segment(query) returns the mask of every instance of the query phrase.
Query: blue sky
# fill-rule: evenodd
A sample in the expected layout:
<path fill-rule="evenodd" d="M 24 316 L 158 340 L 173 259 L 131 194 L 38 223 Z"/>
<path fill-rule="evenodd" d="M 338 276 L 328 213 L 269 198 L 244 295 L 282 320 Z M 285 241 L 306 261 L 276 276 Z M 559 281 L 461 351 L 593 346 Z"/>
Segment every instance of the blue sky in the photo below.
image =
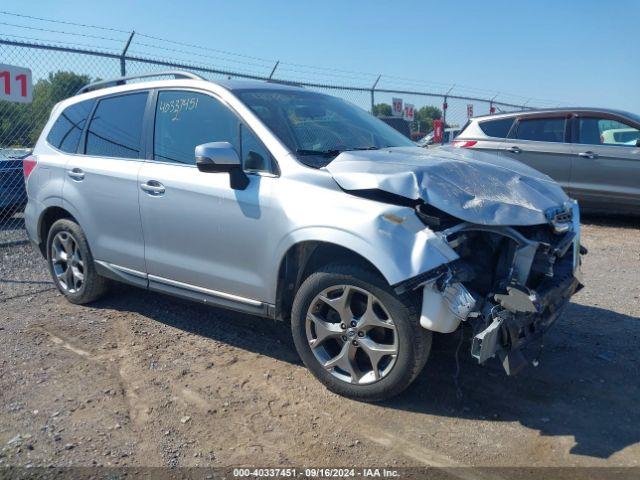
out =
<path fill-rule="evenodd" d="M 557 103 L 620 108 L 640 113 L 640 60 L 638 45 L 639 0 L 593 1 L 490 1 L 340 1 L 218 1 L 110 0 L 106 2 L 24 0 L 4 5 L 1 10 L 61 20 L 137 31 L 155 36 L 263 59 L 347 70 L 357 74 L 339 72 L 347 83 L 369 83 L 371 77 L 357 72 L 382 73 L 387 86 L 419 89 L 418 82 L 433 90 L 447 90 L 446 85 L 457 84 L 456 92 L 485 96 L 502 92 L 499 98 L 535 104 L 537 99 L 551 100 Z M 0 26 L 0 33 L 12 33 L 49 39 L 102 43 L 98 40 Z M 77 28 L 0 15 L 1 22 L 79 32 Z M 244 69 L 266 68 L 269 63 L 244 57 L 234 57 Z M 329 73 L 299 67 L 307 79 L 326 77 Z M 87 30 L 94 34 L 120 38 L 124 35 L 116 32 Z M 209 58 L 206 63 L 225 62 Z M 155 42 L 143 39 L 150 46 Z"/>

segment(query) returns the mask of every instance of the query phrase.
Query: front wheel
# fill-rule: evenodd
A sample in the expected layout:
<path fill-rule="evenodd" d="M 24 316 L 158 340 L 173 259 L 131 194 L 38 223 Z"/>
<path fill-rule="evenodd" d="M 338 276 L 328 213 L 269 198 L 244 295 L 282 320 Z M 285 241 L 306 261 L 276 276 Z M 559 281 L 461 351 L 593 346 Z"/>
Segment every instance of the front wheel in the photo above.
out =
<path fill-rule="evenodd" d="M 431 345 L 431 332 L 420 327 L 416 297 L 398 297 L 379 275 L 360 267 L 336 264 L 327 266 L 309 276 L 297 292 L 292 311 L 292 332 L 297 351 L 310 371 L 330 390 L 341 395 L 364 401 L 378 401 L 397 395 L 411 383 L 422 369 L 428 357 Z"/>
<path fill-rule="evenodd" d="M 52 278 L 58 289 L 70 302 L 77 304 L 84 304 L 92 302 L 100 298 L 108 290 L 108 280 L 98 275 L 86 237 L 79 225 L 70 219 L 60 219 L 51 226 L 47 239 L 47 261 Z"/>

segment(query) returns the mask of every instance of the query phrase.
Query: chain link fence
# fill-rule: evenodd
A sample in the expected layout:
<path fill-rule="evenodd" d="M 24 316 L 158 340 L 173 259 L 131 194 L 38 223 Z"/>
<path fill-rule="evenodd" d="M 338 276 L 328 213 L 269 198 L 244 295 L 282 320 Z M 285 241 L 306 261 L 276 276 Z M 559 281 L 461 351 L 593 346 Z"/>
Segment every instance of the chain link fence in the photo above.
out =
<path fill-rule="evenodd" d="M 300 85 L 312 90 L 340 97 L 372 113 L 375 105 L 392 103 L 392 98 L 402 98 L 405 103 L 413 104 L 417 111 L 423 107 L 432 107 L 431 111 L 441 116 L 447 127 L 463 126 L 470 115 L 482 115 L 502 111 L 522 110 L 524 106 L 468 96 L 429 92 L 410 89 L 393 88 L 393 80 L 382 77 L 369 78 L 364 74 L 355 79 L 339 70 L 329 69 L 322 73 L 297 66 L 278 63 L 271 65 L 251 63 L 247 67 L 230 70 L 165 56 L 159 57 L 143 56 L 136 52 L 134 43 L 129 51 L 130 37 L 124 50 L 119 52 L 72 47 L 0 38 L 0 63 L 31 68 L 34 87 L 32 104 L 19 104 L 0 101 L 0 246 L 26 240 L 23 218 L 26 196 L 21 160 L 29 155 L 55 104 L 72 95 L 82 86 L 91 81 L 152 72 L 161 70 L 176 69 L 192 71 L 208 79 L 239 78 L 263 80 L 279 83 Z M 412 129 L 426 133 L 430 128 L 429 121 L 412 123 Z"/>

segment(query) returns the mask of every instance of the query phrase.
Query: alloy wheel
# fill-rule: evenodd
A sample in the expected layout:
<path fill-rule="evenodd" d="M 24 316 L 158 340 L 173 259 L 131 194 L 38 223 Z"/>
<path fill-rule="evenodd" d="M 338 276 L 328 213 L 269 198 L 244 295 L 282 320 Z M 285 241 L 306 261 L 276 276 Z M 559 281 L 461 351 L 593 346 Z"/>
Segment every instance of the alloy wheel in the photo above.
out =
<path fill-rule="evenodd" d="M 395 364 L 398 353 L 398 337 L 393 320 L 380 300 L 370 292 L 352 285 L 339 285 L 325 289 L 316 296 L 311 303 L 306 316 L 306 332 L 307 340 L 314 355 L 321 365 L 335 377 L 343 381 L 354 384 L 370 384 L 380 380 L 389 374 Z"/>
<path fill-rule="evenodd" d="M 61 231 L 54 236 L 51 246 L 51 260 L 53 272 L 61 288 L 68 293 L 76 293 L 81 289 L 84 282 L 84 261 L 77 241 L 69 232 Z"/>

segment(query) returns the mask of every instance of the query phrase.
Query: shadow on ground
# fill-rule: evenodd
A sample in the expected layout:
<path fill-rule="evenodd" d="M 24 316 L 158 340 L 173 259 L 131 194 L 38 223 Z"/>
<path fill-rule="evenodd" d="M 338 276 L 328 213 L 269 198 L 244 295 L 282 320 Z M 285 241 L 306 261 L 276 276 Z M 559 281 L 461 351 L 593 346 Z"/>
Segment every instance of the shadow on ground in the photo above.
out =
<path fill-rule="evenodd" d="M 640 216 L 616 215 L 610 215 L 594 213 L 581 213 L 581 223 L 584 224 L 596 226 L 603 226 L 608 227 L 621 228 L 640 229 Z"/>
<path fill-rule="evenodd" d="M 573 436 L 576 443 L 569 452 L 578 455 L 605 458 L 640 441 L 640 409 L 636 408 L 640 401 L 640 387 L 637 381 L 637 344 L 640 331 L 640 319 L 594 307 L 572 304 L 559 324 L 547 334 L 539 368 L 529 367 L 514 377 L 506 377 L 498 361 L 491 361 L 484 367 L 479 367 L 468 354 L 468 343 L 462 348 L 460 357 L 461 371 L 458 381 L 461 390 L 456 389 L 454 380 L 456 339 L 439 337 L 426 368 L 407 394 L 385 404 L 389 408 L 460 418 L 493 421 L 515 421 L 546 436 Z M 593 328 L 600 329 L 603 335 L 593 335 Z"/>
<path fill-rule="evenodd" d="M 497 361 L 490 361 L 488 365 L 480 368 L 470 356 L 468 339 L 463 343 L 459 354 L 460 370 L 457 385 L 454 376 L 456 369 L 455 352 L 458 340 L 457 334 L 437 337 L 427 366 L 411 388 L 397 398 L 380 405 L 384 408 L 433 415 L 499 422 L 517 422 L 544 435 L 575 437 L 575 445 L 570 452 L 574 454 L 604 458 L 640 441 L 640 408 L 640 388 L 637 381 L 637 348 L 640 330 L 639 319 L 607 310 L 578 304 L 571 304 L 560 323 L 546 335 L 541 365 L 536 368 L 530 367 L 515 377 L 506 377 Z M 96 307 L 136 312 L 169 326 L 293 364 L 300 364 L 287 325 L 268 320 L 200 305 L 149 292 L 123 287 L 108 298 L 98 303 Z"/>

